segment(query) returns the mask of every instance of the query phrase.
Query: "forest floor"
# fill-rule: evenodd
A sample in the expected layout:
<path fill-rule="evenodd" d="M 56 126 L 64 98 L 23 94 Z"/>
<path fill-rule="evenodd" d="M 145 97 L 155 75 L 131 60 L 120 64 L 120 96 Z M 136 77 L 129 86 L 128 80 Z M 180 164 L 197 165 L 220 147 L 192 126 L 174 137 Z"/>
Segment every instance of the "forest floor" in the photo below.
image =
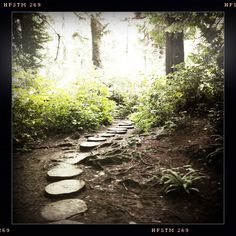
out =
<path fill-rule="evenodd" d="M 77 164 L 84 172 L 76 179 L 83 179 L 86 184 L 85 188 L 69 197 L 75 199 L 81 199 L 86 202 L 88 210 L 83 213 L 74 215 L 68 219 L 87 224 L 112 224 L 117 223 L 124 224 L 135 223 L 139 224 L 178 223 L 222 223 L 223 219 L 223 171 L 206 165 L 200 159 L 212 149 L 212 138 L 207 120 L 203 119 L 194 119 L 186 125 L 187 126 L 167 134 L 160 129 L 153 129 L 148 135 L 139 135 L 135 129 L 129 130 L 125 135 L 120 134 L 106 141 L 107 145 L 96 150 L 92 151 L 93 155 L 105 155 L 109 152 L 114 154 L 114 159 L 108 158 L 104 162 L 95 161 L 85 161 Z M 68 199 L 68 195 L 58 198 L 50 198 L 45 195 L 45 187 L 52 181 L 47 178 L 47 171 L 61 161 L 61 157 L 66 153 L 77 153 L 79 143 L 85 140 L 84 135 L 79 138 L 63 135 L 51 137 L 46 141 L 34 147 L 32 152 L 24 154 L 14 154 L 13 163 L 13 223 L 39 223 L 43 224 L 50 223 L 41 216 L 41 209 L 48 204 L 59 200 Z M 184 166 L 190 163 L 194 169 L 198 169 L 208 177 L 199 182 L 197 186 L 200 191 L 189 194 L 179 193 L 165 194 L 161 191 L 162 187 L 159 183 L 160 168 L 168 168 Z M 107 126 L 95 132 L 105 131 Z M 120 159 L 116 156 L 123 156 L 126 158 Z"/>

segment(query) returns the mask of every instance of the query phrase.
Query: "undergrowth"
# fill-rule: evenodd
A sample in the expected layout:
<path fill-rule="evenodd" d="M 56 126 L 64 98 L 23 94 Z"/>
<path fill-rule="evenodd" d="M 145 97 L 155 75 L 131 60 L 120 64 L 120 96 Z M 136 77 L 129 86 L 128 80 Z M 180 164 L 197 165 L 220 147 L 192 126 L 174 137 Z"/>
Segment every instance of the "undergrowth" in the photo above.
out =
<path fill-rule="evenodd" d="M 195 185 L 196 182 L 201 179 L 206 178 L 206 176 L 204 175 L 199 171 L 192 168 L 191 165 L 186 165 L 186 166 L 175 168 L 170 169 L 162 168 L 161 179 L 160 181 L 163 186 L 162 191 L 167 194 L 171 192 L 177 192 L 181 191 L 185 193 L 189 194 L 194 191 L 199 193 L 199 190 Z"/>

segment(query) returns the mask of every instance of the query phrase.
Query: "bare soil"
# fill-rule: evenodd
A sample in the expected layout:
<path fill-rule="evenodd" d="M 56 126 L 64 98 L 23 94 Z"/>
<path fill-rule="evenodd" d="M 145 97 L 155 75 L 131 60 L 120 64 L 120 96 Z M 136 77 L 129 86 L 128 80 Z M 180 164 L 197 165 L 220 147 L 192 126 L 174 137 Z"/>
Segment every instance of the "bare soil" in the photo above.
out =
<path fill-rule="evenodd" d="M 75 178 L 82 179 L 86 182 L 86 187 L 78 193 L 58 198 L 51 198 L 45 195 L 45 186 L 52 182 L 47 177 L 47 170 L 58 164 L 62 155 L 69 152 L 74 153 L 79 152 L 79 144 L 86 139 L 83 135 L 78 139 L 71 138 L 64 135 L 51 137 L 46 141 L 34 147 L 32 152 L 25 154 L 15 153 L 13 159 L 13 223 L 39 223 L 44 224 L 51 223 L 42 218 L 40 211 L 47 204 L 63 199 L 76 198 L 84 200 L 88 207 L 88 211 L 73 216 L 67 219 L 87 224 L 124 224 L 135 223 L 139 224 L 160 223 L 223 223 L 223 169 L 206 165 L 202 160 L 212 149 L 213 141 L 207 120 L 195 119 L 184 127 L 171 133 L 162 133 L 158 128 L 146 135 L 139 135 L 136 130 L 130 130 L 124 135 L 118 135 L 108 140 L 106 145 L 91 152 L 95 156 L 77 165 L 84 171 L 81 176 Z M 183 192 L 164 194 L 159 181 L 161 168 L 170 168 L 183 166 L 191 163 L 193 168 L 198 169 L 208 177 L 198 182 L 196 187 L 201 191 L 188 194 Z M 102 157 L 103 155 L 110 158 L 98 161 L 95 157 Z M 95 133 L 105 132 L 105 127 Z M 108 152 L 115 157 L 107 156 Z"/>

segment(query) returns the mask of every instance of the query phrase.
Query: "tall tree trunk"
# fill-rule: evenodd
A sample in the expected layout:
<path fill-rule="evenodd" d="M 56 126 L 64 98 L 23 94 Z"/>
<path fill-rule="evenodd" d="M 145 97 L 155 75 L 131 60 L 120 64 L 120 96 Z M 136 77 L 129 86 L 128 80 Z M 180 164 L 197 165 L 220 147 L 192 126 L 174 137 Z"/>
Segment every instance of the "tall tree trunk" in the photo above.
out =
<path fill-rule="evenodd" d="M 100 45 L 102 34 L 101 24 L 95 16 L 91 15 L 91 26 L 92 44 L 92 60 L 95 67 L 102 68 L 102 65 L 100 57 Z"/>
<path fill-rule="evenodd" d="M 176 33 L 170 32 L 172 33 L 167 32 L 166 35 L 166 74 L 168 74 L 174 72 L 174 70 L 172 67 L 180 63 L 184 62 L 184 47 L 183 32 L 174 32 Z"/>
<path fill-rule="evenodd" d="M 34 44 L 33 37 L 33 28 L 32 15 L 30 14 L 22 14 L 20 18 L 21 29 L 22 35 L 22 43 L 23 51 L 26 53 L 35 53 L 34 51 L 34 47 L 32 47 L 33 42 Z"/>
<path fill-rule="evenodd" d="M 32 41 L 33 31 L 32 18 L 31 14 L 16 14 L 18 13 L 14 14 L 13 23 L 13 35 L 15 40 L 17 40 L 17 46 L 23 49 L 23 52 L 28 53 L 30 53 L 32 49 L 31 50 L 31 45 L 30 45 Z"/>

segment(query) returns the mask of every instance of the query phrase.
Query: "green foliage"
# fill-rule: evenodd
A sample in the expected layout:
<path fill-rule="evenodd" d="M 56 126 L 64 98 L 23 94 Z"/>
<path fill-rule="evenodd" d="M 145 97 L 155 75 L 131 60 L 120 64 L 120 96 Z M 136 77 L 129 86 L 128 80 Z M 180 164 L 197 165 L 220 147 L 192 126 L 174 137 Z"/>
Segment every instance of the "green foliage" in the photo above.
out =
<path fill-rule="evenodd" d="M 56 86 L 55 82 L 36 75 L 21 73 L 22 78 L 20 80 L 20 73 L 14 75 L 15 78 L 13 82 L 13 132 L 14 148 L 20 148 L 25 147 L 46 136 L 53 133 L 66 133 L 78 131 L 89 130 L 97 128 L 102 124 L 106 124 L 112 120 L 112 111 L 114 110 L 115 104 L 107 98 L 108 94 L 108 90 L 106 86 L 96 81 L 84 81 L 78 80 L 71 88 L 67 90 Z"/>
<path fill-rule="evenodd" d="M 194 187 L 194 185 L 196 181 L 207 177 L 199 172 L 199 171 L 192 168 L 191 165 L 187 165 L 182 167 L 169 169 L 163 168 L 162 169 L 161 184 L 163 184 L 164 185 L 162 191 L 167 194 L 171 192 L 177 192 L 181 191 L 188 194 L 192 191 L 200 192 L 198 188 Z"/>
<path fill-rule="evenodd" d="M 223 108 L 223 89 L 224 85 L 223 76 L 223 69 L 219 68 L 216 60 L 209 60 L 206 65 L 206 59 L 209 55 L 206 53 L 192 56 L 192 65 L 185 65 L 181 64 L 177 65 L 177 69 L 174 73 L 170 74 L 166 77 L 156 77 L 151 87 L 143 97 L 140 104 L 137 108 L 137 112 L 131 115 L 131 119 L 135 122 L 141 131 L 148 131 L 150 128 L 158 126 L 165 126 L 171 128 L 180 127 L 192 116 L 208 116 L 215 128 L 215 132 L 222 132 Z"/>
<path fill-rule="evenodd" d="M 120 103 L 117 107 L 116 111 L 115 116 L 119 118 L 125 118 L 129 115 L 135 111 L 135 107 L 137 106 L 138 102 L 138 96 L 136 95 L 132 96 L 124 96 L 122 99 L 122 103 Z"/>
<path fill-rule="evenodd" d="M 212 166 L 218 167 L 222 167 L 223 163 L 223 158 L 222 160 L 223 154 L 223 147 L 221 146 L 222 147 L 217 147 L 214 151 L 210 153 L 206 156 L 206 160 L 207 164 L 211 165 Z"/>
<path fill-rule="evenodd" d="M 153 41 L 154 41 L 159 45 L 164 45 L 165 41 L 165 33 L 167 32 L 171 33 L 183 31 L 186 39 L 195 38 L 196 32 L 201 31 L 201 35 L 207 40 L 207 42 L 211 43 L 213 48 L 218 48 L 222 46 L 223 30 L 223 14 L 219 12 L 200 13 L 194 12 L 187 12 L 183 13 L 179 12 L 173 13 L 157 13 L 150 12 L 146 13 L 137 13 L 139 16 L 147 18 L 147 21 L 144 21 L 144 26 L 140 28 L 146 36 L 150 35 Z"/>
<path fill-rule="evenodd" d="M 117 106 L 115 111 L 114 116 L 118 118 L 125 118 L 132 113 L 136 111 L 136 107 L 138 106 L 141 95 L 144 92 L 145 88 L 149 88 L 148 80 L 142 75 L 141 74 L 139 79 L 135 79 L 127 77 L 115 77 L 106 79 L 105 83 L 109 88 L 110 94 L 109 99 L 115 101 Z"/>
<path fill-rule="evenodd" d="M 213 147 L 210 152 L 209 152 L 207 156 L 204 157 L 200 160 L 202 161 L 207 165 L 218 168 L 219 167 L 221 168 L 223 164 L 223 149 L 223 136 L 219 135 L 213 135 L 211 136 L 213 139 Z"/>

